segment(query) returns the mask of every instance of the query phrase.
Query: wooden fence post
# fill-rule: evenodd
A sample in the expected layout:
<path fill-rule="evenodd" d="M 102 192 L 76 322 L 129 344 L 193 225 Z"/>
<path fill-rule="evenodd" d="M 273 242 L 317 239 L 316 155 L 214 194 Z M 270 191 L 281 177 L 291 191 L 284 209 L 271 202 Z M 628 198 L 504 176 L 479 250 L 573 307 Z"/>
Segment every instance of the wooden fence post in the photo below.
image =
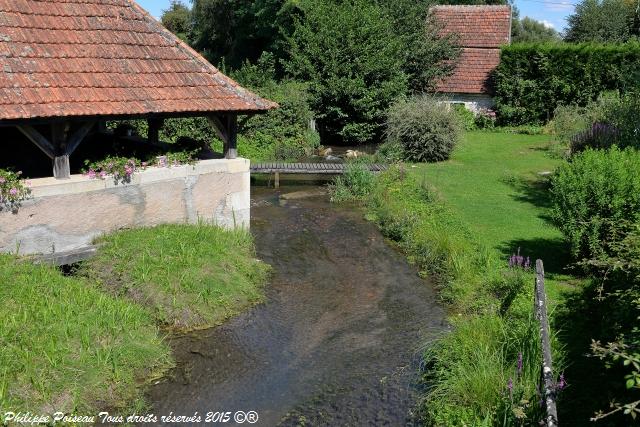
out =
<path fill-rule="evenodd" d="M 544 269 L 542 260 L 538 259 L 536 263 L 535 296 L 535 305 L 536 317 L 540 324 L 540 330 L 543 360 L 542 367 L 542 376 L 544 399 L 546 410 L 546 427 L 554 427 L 558 426 L 558 422 L 556 402 L 556 387 L 553 376 L 552 365 L 552 358 L 550 340 L 550 331 L 547 313 L 545 288 L 544 283 Z"/>

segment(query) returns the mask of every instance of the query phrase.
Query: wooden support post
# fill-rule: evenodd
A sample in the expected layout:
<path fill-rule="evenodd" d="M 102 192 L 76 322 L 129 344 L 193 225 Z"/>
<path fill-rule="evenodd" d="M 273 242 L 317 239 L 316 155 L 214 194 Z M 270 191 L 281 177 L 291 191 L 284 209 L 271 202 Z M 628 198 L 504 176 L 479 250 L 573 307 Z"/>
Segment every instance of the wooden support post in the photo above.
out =
<path fill-rule="evenodd" d="M 55 123 L 51 125 L 52 131 L 52 144 L 55 150 L 55 155 L 53 161 L 53 174 L 56 179 L 70 179 L 70 170 L 69 155 L 67 151 L 67 123 Z"/>
<path fill-rule="evenodd" d="M 159 141 L 159 133 L 163 125 L 164 120 L 160 119 L 148 119 L 148 142 L 152 144 L 157 144 Z"/>
<path fill-rule="evenodd" d="M 538 259 L 536 263 L 535 302 L 535 308 L 536 316 L 540 324 L 540 333 L 542 348 L 542 368 L 543 396 L 546 409 L 546 427 L 558 427 L 558 419 L 556 401 L 556 387 L 553 376 L 553 372 L 551 348 L 550 330 L 547 313 L 546 300 L 546 296 L 544 280 L 544 269 L 542 260 Z"/>
<path fill-rule="evenodd" d="M 23 134 L 45 153 L 53 162 L 53 175 L 58 179 L 66 179 L 70 177 L 70 170 L 69 157 L 77 148 L 96 123 L 95 121 L 89 121 L 83 123 L 69 138 L 68 134 L 70 129 L 69 123 L 53 123 L 51 126 L 51 142 L 33 127 L 28 125 L 23 125 L 17 127 Z"/>
<path fill-rule="evenodd" d="M 33 127 L 28 125 L 22 126 L 17 126 L 18 130 L 22 133 L 48 157 L 53 160 L 55 156 L 55 149 L 53 145 L 39 132 Z"/>
<path fill-rule="evenodd" d="M 280 174 L 279 172 L 275 172 L 274 177 L 274 188 L 278 189 L 280 186 Z"/>
<path fill-rule="evenodd" d="M 227 117 L 228 139 L 227 144 L 227 148 L 224 154 L 226 159 L 233 159 L 237 158 L 237 128 L 238 130 L 237 121 L 237 114 L 228 114 Z"/>
<path fill-rule="evenodd" d="M 215 115 L 207 117 L 214 130 L 223 143 L 223 153 L 225 158 L 229 159 L 233 159 L 237 158 L 237 114 L 226 114 L 224 115 Z"/>

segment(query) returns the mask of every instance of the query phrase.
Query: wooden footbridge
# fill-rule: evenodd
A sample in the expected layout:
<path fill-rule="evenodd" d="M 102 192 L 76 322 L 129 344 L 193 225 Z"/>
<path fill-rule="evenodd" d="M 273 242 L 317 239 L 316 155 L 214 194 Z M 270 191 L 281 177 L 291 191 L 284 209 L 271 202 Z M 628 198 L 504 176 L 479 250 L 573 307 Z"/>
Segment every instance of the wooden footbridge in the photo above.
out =
<path fill-rule="evenodd" d="M 275 187 L 279 188 L 280 174 L 302 174 L 339 175 L 344 173 L 348 164 L 344 163 L 259 163 L 252 164 L 250 169 L 252 174 L 274 174 L 274 179 Z M 370 164 L 366 165 L 371 172 L 378 173 L 386 170 L 389 166 L 382 164 Z"/>

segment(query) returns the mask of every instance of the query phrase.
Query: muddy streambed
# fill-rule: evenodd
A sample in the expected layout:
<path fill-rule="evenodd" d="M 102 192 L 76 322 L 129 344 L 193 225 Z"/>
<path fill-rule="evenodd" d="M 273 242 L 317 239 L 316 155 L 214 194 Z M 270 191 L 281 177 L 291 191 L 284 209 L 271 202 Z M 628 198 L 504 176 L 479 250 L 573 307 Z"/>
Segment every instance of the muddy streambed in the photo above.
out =
<path fill-rule="evenodd" d="M 418 400 L 417 370 L 420 343 L 444 329 L 444 312 L 437 304 L 433 286 L 418 277 L 415 268 L 408 265 L 403 256 L 387 245 L 376 227 L 363 219 L 360 210 L 330 205 L 327 196 L 283 200 L 278 195 L 314 188 L 309 186 L 301 188 L 282 188 L 278 191 L 262 187 L 253 187 L 251 225 L 260 258 L 274 267 L 273 277 L 266 289 L 267 301 L 216 329 L 197 332 L 172 340 L 178 366 L 167 380 L 152 387 L 147 395 L 156 414 L 167 415 L 171 413 L 189 415 L 220 411 L 254 411 L 260 416 L 256 425 L 399 426 L 412 424 L 412 412 Z"/>

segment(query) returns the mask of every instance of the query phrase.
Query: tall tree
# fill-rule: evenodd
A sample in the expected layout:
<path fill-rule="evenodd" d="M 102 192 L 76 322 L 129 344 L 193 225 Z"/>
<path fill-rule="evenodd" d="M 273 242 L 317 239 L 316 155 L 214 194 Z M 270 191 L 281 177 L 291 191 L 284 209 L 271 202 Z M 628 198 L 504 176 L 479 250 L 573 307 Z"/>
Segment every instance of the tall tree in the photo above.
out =
<path fill-rule="evenodd" d="M 168 9 L 163 11 L 161 19 L 162 24 L 169 30 L 183 40 L 187 41 L 192 27 L 191 18 L 191 11 L 185 4 L 178 0 L 172 0 L 172 1 Z"/>
<path fill-rule="evenodd" d="M 568 28 L 565 39 L 572 42 L 585 42 L 589 41 L 602 42 L 625 42 L 638 37 L 638 2 L 629 0 L 583 0 L 576 8 L 575 13 L 568 18 Z"/>
<path fill-rule="evenodd" d="M 512 24 L 512 42 L 543 42 L 560 41 L 561 39 L 560 34 L 554 29 L 545 25 L 546 24 L 528 17 L 524 17 L 526 18 L 514 20 Z"/>
<path fill-rule="evenodd" d="M 453 71 L 455 64 L 454 60 L 459 56 L 460 50 L 456 43 L 456 36 L 441 37 L 440 32 L 442 25 L 429 17 L 429 8 L 434 4 L 428 1 L 424 2 L 412 0 L 377 0 L 378 4 L 385 9 L 391 20 L 394 31 L 400 38 L 402 42 L 403 68 L 409 79 L 409 87 L 412 92 L 419 93 L 431 91 L 437 79 Z"/>
<path fill-rule="evenodd" d="M 246 60 L 253 62 L 257 60 L 264 51 L 271 51 L 279 58 L 284 48 L 284 38 L 293 28 L 293 17 L 298 10 L 297 0 L 193 0 L 193 19 L 194 23 L 193 42 L 196 48 L 202 51 L 215 63 L 223 62 L 232 68 L 237 68 Z"/>
<path fill-rule="evenodd" d="M 294 32 L 290 40 L 289 52 L 291 56 L 286 69 L 295 77 L 309 82 L 312 106 L 326 137 L 348 143 L 364 143 L 381 137 L 386 110 L 393 100 L 407 91 L 407 78 L 403 70 L 403 42 L 394 31 L 391 21 L 383 8 L 367 0 L 311 0 L 304 3 L 304 18 L 297 19 Z"/>

